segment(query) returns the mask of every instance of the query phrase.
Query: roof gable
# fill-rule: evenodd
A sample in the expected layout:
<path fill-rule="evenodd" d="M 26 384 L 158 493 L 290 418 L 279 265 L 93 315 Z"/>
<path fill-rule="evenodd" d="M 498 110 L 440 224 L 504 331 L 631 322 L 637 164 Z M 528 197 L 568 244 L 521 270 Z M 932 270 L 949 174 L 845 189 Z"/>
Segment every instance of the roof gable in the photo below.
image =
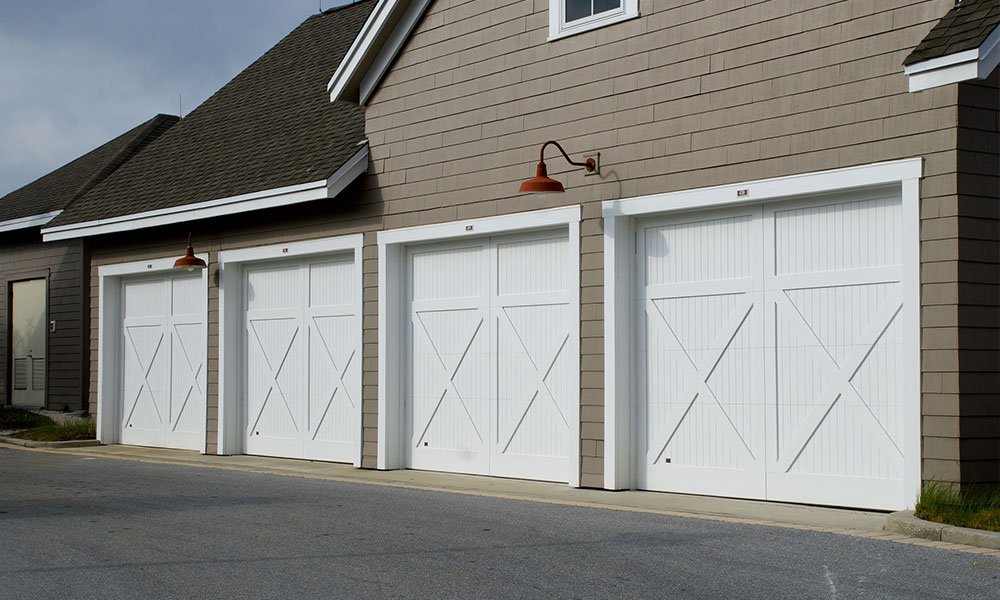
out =
<path fill-rule="evenodd" d="M 374 5 L 374 0 L 366 0 L 313 15 L 183 119 L 142 154 L 86 194 L 52 222 L 44 232 L 46 239 L 58 239 L 49 234 L 136 215 L 177 212 L 185 207 L 200 207 L 225 199 L 242 199 L 276 190 L 296 190 L 304 184 L 322 184 L 326 198 L 326 180 L 360 151 L 358 145 L 364 138 L 363 110 L 352 103 L 327 103 L 323 85 L 326 75 L 344 56 Z"/>

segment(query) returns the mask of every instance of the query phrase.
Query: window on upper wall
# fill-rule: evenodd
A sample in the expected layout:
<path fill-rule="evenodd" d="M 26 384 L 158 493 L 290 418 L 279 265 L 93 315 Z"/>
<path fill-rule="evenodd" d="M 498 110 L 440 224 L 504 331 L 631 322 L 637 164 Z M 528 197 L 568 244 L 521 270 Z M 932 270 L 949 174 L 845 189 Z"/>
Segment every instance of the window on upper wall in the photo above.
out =
<path fill-rule="evenodd" d="M 615 23 L 638 16 L 638 0 L 550 0 L 550 6 L 549 13 L 550 17 L 549 40 L 553 40 Z"/>

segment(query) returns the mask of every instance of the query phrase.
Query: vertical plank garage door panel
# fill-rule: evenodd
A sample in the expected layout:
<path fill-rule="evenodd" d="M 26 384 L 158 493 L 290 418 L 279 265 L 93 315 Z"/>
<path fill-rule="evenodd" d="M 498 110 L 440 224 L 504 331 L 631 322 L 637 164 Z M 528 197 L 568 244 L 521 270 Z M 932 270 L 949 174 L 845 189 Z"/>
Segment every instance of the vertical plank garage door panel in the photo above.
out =
<path fill-rule="evenodd" d="M 308 264 L 309 290 L 309 304 L 306 310 L 309 339 L 309 403 L 307 409 L 307 436 L 304 452 L 306 458 L 320 459 L 336 455 L 339 460 L 350 460 L 356 439 L 354 414 L 359 401 L 360 375 L 352 366 L 358 358 L 358 349 L 344 340 L 352 340 L 358 322 L 353 303 L 353 258 Z"/>
<path fill-rule="evenodd" d="M 638 395 L 640 406 L 639 486 L 652 489 L 876 508 L 898 506 L 903 494 L 903 391 L 908 368 L 902 359 L 906 341 L 896 322 L 903 308 L 903 274 L 901 202 L 898 192 L 866 193 L 672 217 L 644 222 L 638 229 Z"/>
<path fill-rule="evenodd" d="M 496 389 L 495 438 L 491 472 L 496 475 L 540 479 L 565 479 L 569 441 L 568 403 L 578 401 L 572 385 L 572 371 L 577 365 L 567 348 L 570 326 L 569 274 L 567 270 L 567 241 L 565 236 L 554 237 L 500 238 L 491 243 L 491 262 L 495 271 L 496 289 L 491 299 Z"/>
<path fill-rule="evenodd" d="M 205 407 L 204 364 L 205 341 L 204 298 L 200 275 L 171 275 L 171 276 L 123 280 L 122 288 L 123 380 L 122 443 L 186 449 L 201 449 L 204 442 L 204 411 Z"/>
<path fill-rule="evenodd" d="M 411 364 L 407 398 L 409 429 L 409 465 L 416 468 L 483 474 L 489 473 L 489 404 L 490 392 L 488 304 L 489 274 L 486 247 L 481 242 L 414 250 L 409 257 L 410 306 L 407 343 Z"/>
<path fill-rule="evenodd" d="M 301 311 L 303 283 L 299 265 L 285 265 L 250 266 L 246 270 L 245 300 L 246 304 L 247 416 L 246 453 L 282 456 L 300 456 L 302 451 L 301 433 L 303 426 L 299 412 L 305 398 L 305 386 L 301 375 L 305 353 L 304 342 L 305 335 L 301 330 Z"/>
<path fill-rule="evenodd" d="M 903 462 L 902 441 L 904 370 L 897 318 L 903 306 L 902 277 L 901 203 L 898 197 L 877 197 L 869 199 L 767 209 L 765 215 L 768 252 L 767 301 L 774 313 L 775 414 L 774 448 L 767 469 L 768 496 L 774 499 L 872 506 L 894 506 L 902 495 Z"/>
<path fill-rule="evenodd" d="M 758 209 L 744 209 L 738 212 L 691 215 L 667 221 L 655 221 L 640 229 L 637 245 L 641 250 L 637 314 L 641 330 L 639 394 L 642 415 L 639 487 L 698 493 L 764 498 L 763 466 L 764 428 L 761 273 L 753 266 L 759 263 L 760 251 Z"/>
<path fill-rule="evenodd" d="M 577 401 L 577 391 L 573 385 L 574 358 L 567 349 L 571 314 L 567 267 L 567 242 L 565 234 L 551 233 L 501 237 L 411 248 L 408 252 L 407 394 L 407 464 L 413 468 L 565 481 L 568 465 L 568 403 Z"/>
<path fill-rule="evenodd" d="M 245 314 L 246 398 L 247 404 L 246 453 L 252 454 L 336 461 L 351 461 L 356 440 L 353 412 L 359 399 L 360 380 L 351 367 L 358 357 L 353 334 L 358 316 L 352 302 L 354 259 L 348 256 L 246 266 L 245 271 Z"/>

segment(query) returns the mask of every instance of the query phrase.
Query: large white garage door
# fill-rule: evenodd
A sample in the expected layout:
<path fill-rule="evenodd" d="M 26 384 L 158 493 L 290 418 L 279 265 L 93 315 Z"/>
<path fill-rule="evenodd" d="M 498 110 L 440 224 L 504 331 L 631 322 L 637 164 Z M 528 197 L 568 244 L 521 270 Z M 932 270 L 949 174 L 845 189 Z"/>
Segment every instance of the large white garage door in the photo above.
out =
<path fill-rule="evenodd" d="M 904 306 L 900 197 L 888 193 L 731 209 L 644 221 L 638 229 L 638 300 L 639 486 L 648 489 L 876 508 L 898 507 L 903 500 L 903 380 L 915 376 L 917 365 L 903 364 L 906 349 L 898 318 Z"/>
<path fill-rule="evenodd" d="M 570 437 L 569 407 L 578 400 L 576 377 L 577 362 L 569 341 L 573 316 L 565 232 L 492 238 L 411 248 L 407 256 L 408 317 L 406 347 L 408 365 L 406 434 L 407 464 L 413 468 L 560 481 L 567 481 Z"/>
<path fill-rule="evenodd" d="M 355 333 L 358 329 L 353 254 L 290 262 L 270 263 L 246 266 L 244 278 L 246 409 L 245 450 L 250 454 L 349 462 L 353 461 L 359 433 L 355 413 L 360 399 L 359 369 L 353 368 L 359 358 Z"/>
<path fill-rule="evenodd" d="M 205 291 L 200 273 L 123 280 L 122 287 L 123 378 L 121 438 L 123 444 L 202 450 L 205 440 L 205 399 L 206 381 L 205 356 L 206 339 L 204 318 L 205 312 Z"/>

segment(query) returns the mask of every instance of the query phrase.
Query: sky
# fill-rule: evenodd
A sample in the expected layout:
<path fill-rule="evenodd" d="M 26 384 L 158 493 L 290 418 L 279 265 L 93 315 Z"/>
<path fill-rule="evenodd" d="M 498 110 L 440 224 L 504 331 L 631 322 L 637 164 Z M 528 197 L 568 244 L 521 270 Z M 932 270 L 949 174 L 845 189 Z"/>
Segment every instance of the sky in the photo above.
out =
<path fill-rule="evenodd" d="M 114 138 L 159 113 L 187 114 L 312 14 L 350 0 L 126 0 L 4 0 L 0 14 L 0 198 Z"/>

